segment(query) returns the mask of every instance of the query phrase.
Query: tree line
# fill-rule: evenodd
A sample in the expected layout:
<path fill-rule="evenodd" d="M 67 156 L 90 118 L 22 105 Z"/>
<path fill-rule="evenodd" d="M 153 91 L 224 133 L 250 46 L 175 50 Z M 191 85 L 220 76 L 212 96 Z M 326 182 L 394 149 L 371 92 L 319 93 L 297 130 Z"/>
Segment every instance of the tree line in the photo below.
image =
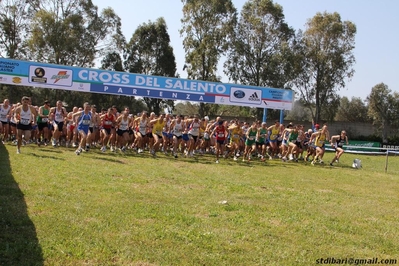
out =
<path fill-rule="evenodd" d="M 191 79 L 219 82 L 222 78 L 216 75 L 220 61 L 224 57 L 223 72 L 232 83 L 295 90 L 297 98 L 293 109 L 285 115 L 296 120 L 332 121 L 336 120 L 372 122 L 379 126 L 382 135 L 386 134 L 388 126 L 399 127 L 395 117 L 399 113 L 398 94 L 393 92 L 383 83 L 374 86 L 365 102 L 358 98 L 339 97 L 338 93 L 354 75 L 356 25 L 350 21 L 343 21 L 338 13 L 319 12 L 307 20 L 304 29 L 294 29 L 285 20 L 283 7 L 271 0 L 248 0 L 239 13 L 231 0 L 181 0 L 183 4 L 180 33 L 182 37 L 186 63 L 183 69 Z M 122 20 L 111 7 L 101 10 L 90 0 L 1 0 L 0 5 L 0 55 L 4 57 L 82 67 L 94 67 L 100 60 L 102 69 L 168 77 L 179 77 L 176 67 L 176 62 L 166 22 L 163 17 L 139 25 L 128 41 L 121 31 Z M 68 106 L 80 106 L 85 100 L 103 107 L 114 105 L 127 106 L 134 112 L 145 110 L 157 112 L 165 110 L 187 114 L 214 115 L 227 115 L 248 116 L 261 119 L 263 109 L 237 106 L 227 106 L 212 104 L 176 103 L 170 100 L 107 95 L 1 85 L 0 97 L 16 102 L 23 95 L 30 95 L 37 105 L 46 99 L 60 99 Z M 269 110 L 268 119 L 278 118 L 278 111 Z"/>

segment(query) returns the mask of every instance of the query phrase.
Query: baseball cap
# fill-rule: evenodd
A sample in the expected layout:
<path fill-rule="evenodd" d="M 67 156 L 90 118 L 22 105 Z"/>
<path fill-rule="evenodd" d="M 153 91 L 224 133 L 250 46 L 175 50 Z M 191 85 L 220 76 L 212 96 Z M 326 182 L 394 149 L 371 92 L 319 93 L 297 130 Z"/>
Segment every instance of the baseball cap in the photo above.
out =
<path fill-rule="evenodd" d="M 318 129 L 320 128 L 319 124 L 315 124 L 314 126 L 317 130 Z"/>

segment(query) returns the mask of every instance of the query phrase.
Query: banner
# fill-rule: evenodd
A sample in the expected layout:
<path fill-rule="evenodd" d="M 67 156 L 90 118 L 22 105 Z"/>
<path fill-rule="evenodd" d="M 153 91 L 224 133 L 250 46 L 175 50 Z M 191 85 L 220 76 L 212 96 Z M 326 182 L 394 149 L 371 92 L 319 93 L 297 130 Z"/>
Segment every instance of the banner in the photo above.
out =
<path fill-rule="evenodd" d="M 382 148 L 386 149 L 391 150 L 399 151 L 399 146 L 396 142 L 395 144 L 393 143 L 383 143 Z"/>
<path fill-rule="evenodd" d="M 291 110 L 293 105 L 294 97 L 294 92 L 289 90 L 259 87 L 194 80 L 183 79 L 154 76 L 76 67 L 0 58 L 0 83 L 7 84 L 66 90 L 96 93 L 157 98 L 219 104 L 243 106 L 262 108 L 285 110 Z"/>
<path fill-rule="evenodd" d="M 347 146 L 354 146 L 363 147 L 357 149 L 352 147 L 350 148 L 346 148 L 344 144 L 344 150 L 348 150 L 363 151 L 375 152 L 379 150 L 375 149 L 367 149 L 366 147 L 378 148 L 381 147 L 381 143 L 380 142 L 366 141 L 359 141 L 349 140 L 349 145 Z"/>

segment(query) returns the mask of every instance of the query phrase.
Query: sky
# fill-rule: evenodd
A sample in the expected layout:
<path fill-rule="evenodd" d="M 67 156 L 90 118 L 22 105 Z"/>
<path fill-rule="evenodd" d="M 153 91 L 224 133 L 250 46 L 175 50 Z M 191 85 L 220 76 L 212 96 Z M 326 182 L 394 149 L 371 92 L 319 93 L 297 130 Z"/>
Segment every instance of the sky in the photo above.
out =
<path fill-rule="evenodd" d="M 399 58 L 399 29 L 399 17 L 396 13 L 399 9 L 399 0 L 384 0 L 378 1 L 370 0 L 275 0 L 273 2 L 282 5 L 286 23 L 295 30 L 304 29 L 306 22 L 318 12 L 339 12 L 342 20 L 353 22 L 357 28 L 354 53 L 356 60 L 354 67 L 355 73 L 352 79 L 346 82 L 346 87 L 339 91 L 339 95 L 349 97 L 359 97 L 365 100 L 374 86 L 380 83 L 386 84 L 390 90 L 399 92 L 399 79 L 397 79 Z M 94 4 L 98 6 L 100 10 L 110 6 L 122 20 L 122 31 L 128 41 L 139 25 L 150 21 L 154 22 L 157 18 L 161 17 L 165 19 L 176 59 L 177 71 L 182 78 L 187 78 L 187 73 L 182 69 L 185 62 L 185 54 L 183 46 L 183 38 L 180 34 L 183 3 L 179 0 L 93 0 Z M 239 14 L 246 0 L 232 0 Z M 222 77 L 222 82 L 229 83 L 228 79 L 223 73 L 221 60 L 217 75 Z"/>

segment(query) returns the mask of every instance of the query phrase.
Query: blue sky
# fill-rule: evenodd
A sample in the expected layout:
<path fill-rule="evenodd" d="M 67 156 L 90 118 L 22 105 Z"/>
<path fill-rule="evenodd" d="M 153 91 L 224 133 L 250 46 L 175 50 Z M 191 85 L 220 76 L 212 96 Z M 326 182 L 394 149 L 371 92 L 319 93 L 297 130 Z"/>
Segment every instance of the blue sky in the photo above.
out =
<path fill-rule="evenodd" d="M 341 96 L 365 98 L 370 94 L 372 87 L 382 82 L 386 84 L 393 91 L 399 92 L 399 79 L 395 78 L 397 74 L 399 59 L 399 29 L 399 17 L 397 13 L 399 9 L 399 1 L 393 0 L 360 0 L 275 0 L 274 2 L 280 4 L 283 8 L 286 22 L 296 30 L 304 28 L 306 21 L 318 12 L 338 12 L 343 20 L 349 20 L 357 25 L 356 45 L 354 52 L 356 58 L 355 75 L 339 93 Z M 129 6 L 126 0 L 93 0 L 93 3 L 101 9 L 111 6 L 122 19 L 122 30 L 128 41 L 136 29 L 142 23 L 155 20 L 163 16 L 167 24 L 172 46 L 176 57 L 177 70 L 181 77 L 185 78 L 187 74 L 182 70 L 185 60 L 185 56 L 182 42 L 183 40 L 179 33 L 181 27 L 182 9 L 183 5 L 180 0 L 129 0 Z M 239 13 L 246 0 L 231 0 Z M 228 82 L 228 78 L 224 76 L 222 67 L 218 71 L 218 75 L 223 77 L 222 82 Z"/>

